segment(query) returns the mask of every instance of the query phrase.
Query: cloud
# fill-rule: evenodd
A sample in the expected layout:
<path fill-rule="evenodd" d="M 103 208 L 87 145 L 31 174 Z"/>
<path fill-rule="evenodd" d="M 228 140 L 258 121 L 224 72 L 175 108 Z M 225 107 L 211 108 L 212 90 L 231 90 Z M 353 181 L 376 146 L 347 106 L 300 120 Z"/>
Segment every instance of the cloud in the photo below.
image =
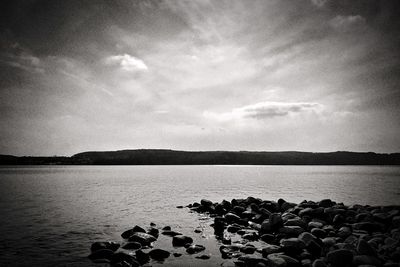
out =
<path fill-rule="evenodd" d="M 318 7 L 322 7 L 329 1 L 327 0 L 311 0 L 312 3 Z"/>
<path fill-rule="evenodd" d="M 203 114 L 207 117 L 211 117 L 223 121 L 235 119 L 256 119 L 261 120 L 270 118 L 287 116 L 291 114 L 307 112 L 318 112 L 322 109 L 322 105 L 318 103 L 312 103 L 298 102 L 294 103 L 290 102 L 261 102 L 254 104 L 245 106 L 238 108 L 233 109 L 231 112 L 218 114 L 210 112 L 206 112 Z"/>
<path fill-rule="evenodd" d="M 365 22 L 365 18 L 359 15 L 355 15 L 345 16 L 339 15 L 331 19 L 329 23 L 332 28 L 339 30 L 347 30 L 350 28 L 352 28 L 363 25 Z"/>
<path fill-rule="evenodd" d="M 105 59 L 105 63 L 108 65 L 118 65 L 120 66 L 122 70 L 130 72 L 133 71 L 144 71 L 148 70 L 148 68 L 146 64 L 140 59 L 132 56 L 128 54 L 124 54 L 122 55 L 118 55 L 110 56 Z"/>

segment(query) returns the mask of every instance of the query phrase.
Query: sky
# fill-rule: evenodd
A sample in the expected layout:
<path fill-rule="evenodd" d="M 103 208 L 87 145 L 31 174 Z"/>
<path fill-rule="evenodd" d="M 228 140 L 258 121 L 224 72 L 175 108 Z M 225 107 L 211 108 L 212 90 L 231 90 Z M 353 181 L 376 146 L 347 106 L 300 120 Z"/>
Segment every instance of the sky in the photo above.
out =
<path fill-rule="evenodd" d="M 0 5 L 0 154 L 25 155 L 71 155 L 84 151 L 93 151 L 150 148 L 186 150 L 311 151 L 319 152 L 338 151 L 370 151 L 388 153 L 400 151 L 400 0 L 304 0 L 226 1 L 220 0 L 110 1 L 40 0 L 12 1 L 4 0 Z"/>

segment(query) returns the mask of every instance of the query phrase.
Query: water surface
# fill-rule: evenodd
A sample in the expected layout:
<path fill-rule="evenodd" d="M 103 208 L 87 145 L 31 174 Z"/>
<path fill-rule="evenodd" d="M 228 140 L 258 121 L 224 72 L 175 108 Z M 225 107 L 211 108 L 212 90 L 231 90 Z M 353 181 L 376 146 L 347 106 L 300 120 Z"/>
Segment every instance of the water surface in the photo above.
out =
<path fill-rule="evenodd" d="M 207 249 L 205 253 L 211 255 L 211 259 L 206 262 L 185 255 L 178 260 L 172 257 L 163 265 L 174 266 L 182 266 L 182 261 L 193 266 L 206 266 L 211 263 L 220 264 L 221 260 L 214 237 L 208 226 L 209 220 L 193 213 L 189 213 L 187 209 L 176 209 L 176 205 L 186 205 L 204 198 L 219 202 L 223 199 L 242 198 L 252 196 L 270 200 L 281 198 L 293 202 L 299 202 L 305 199 L 317 201 L 324 198 L 329 198 L 347 204 L 359 204 L 382 205 L 400 204 L 400 167 L 390 166 L 25 166 L 21 167 L 0 167 L 0 237 L 0 265 L 11 266 L 87 266 L 91 264 L 86 258 L 89 252 L 90 244 L 95 241 L 110 240 L 121 241 L 120 233 L 136 224 L 146 226 L 153 222 L 160 226 L 169 225 L 176 230 L 194 237 L 197 243 L 206 245 Z M 171 239 L 161 236 L 157 245 L 173 251 L 183 252 L 183 249 L 173 249 L 170 244 Z M 195 227 L 203 227 L 205 232 L 198 234 L 192 233 Z"/>

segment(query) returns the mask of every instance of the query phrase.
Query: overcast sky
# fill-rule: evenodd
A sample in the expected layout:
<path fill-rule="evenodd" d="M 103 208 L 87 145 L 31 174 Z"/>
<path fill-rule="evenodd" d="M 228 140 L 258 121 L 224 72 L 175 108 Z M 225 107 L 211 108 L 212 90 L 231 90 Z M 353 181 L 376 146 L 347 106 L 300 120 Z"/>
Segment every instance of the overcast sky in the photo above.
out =
<path fill-rule="evenodd" d="M 400 1 L 345 0 L 195 1 L 60 1 L 0 1 L 0 154 L 27 155 L 70 155 L 87 150 L 111 150 L 145 148 L 165 148 L 187 150 L 201 150 L 334 151 L 338 150 L 392 152 L 400 152 Z"/>

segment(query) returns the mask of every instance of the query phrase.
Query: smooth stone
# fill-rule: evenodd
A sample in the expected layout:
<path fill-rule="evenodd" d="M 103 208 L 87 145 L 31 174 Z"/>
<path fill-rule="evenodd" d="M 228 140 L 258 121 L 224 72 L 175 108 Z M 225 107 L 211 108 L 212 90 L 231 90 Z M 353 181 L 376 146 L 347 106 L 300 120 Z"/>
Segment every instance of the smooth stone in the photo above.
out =
<path fill-rule="evenodd" d="M 352 225 L 353 229 L 358 230 L 363 230 L 369 232 L 378 232 L 382 230 L 382 228 L 381 224 L 370 222 L 358 222 L 360 223 L 355 223 Z"/>
<path fill-rule="evenodd" d="M 302 240 L 305 244 L 306 245 L 308 245 L 310 241 L 315 240 L 318 238 L 312 234 L 308 232 L 305 232 L 301 233 L 298 237 L 298 239 Z"/>
<path fill-rule="evenodd" d="M 173 253 L 174 258 L 175 257 L 179 257 L 183 255 L 182 254 L 177 252 Z"/>
<path fill-rule="evenodd" d="M 123 249 L 132 250 L 136 250 L 141 248 L 143 246 L 138 242 L 129 242 L 127 243 L 123 246 L 122 247 Z"/>
<path fill-rule="evenodd" d="M 307 225 L 301 218 L 291 218 L 293 219 L 289 219 L 283 224 L 286 226 L 298 226 L 304 229 L 308 226 Z"/>
<path fill-rule="evenodd" d="M 305 248 L 305 244 L 301 239 L 297 238 L 290 238 L 286 239 L 282 239 L 280 240 L 280 244 L 282 248 L 292 248 L 296 250 L 301 250 Z"/>
<path fill-rule="evenodd" d="M 235 233 L 238 232 L 241 228 L 240 226 L 236 225 L 230 225 L 227 227 L 227 231 L 231 233 Z"/>
<path fill-rule="evenodd" d="M 272 245 L 268 245 L 262 248 L 262 253 L 263 257 L 267 257 L 270 254 L 281 252 L 281 250 L 282 250 L 280 246 Z"/>
<path fill-rule="evenodd" d="M 146 253 L 141 250 L 137 250 L 135 254 L 136 256 L 136 260 L 142 265 L 148 262 L 149 262 L 150 258 L 150 256 Z"/>
<path fill-rule="evenodd" d="M 328 199 L 324 199 L 320 201 L 319 201 L 318 205 L 321 207 L 328 208 L 328 207 L 332 207 L 334 204 L 335 203 L 331 201 L 333 200 Z"/>
<path fill-rule="evenodd" d="M 194 254 L 202 251 L 206 249 L 205 248 L 204 246 L 195 244 L 196 245 L 190 245 L 190 246 L 186 248 L 186 252 L 190 254 Z"/>
<path fill-rule="evenodd" d="M 271 234 L 264 234 L 260 236 L 260 239 L 265 242 L 268 243 L 273 243 L 275 240 L 275 236 Z"/>
<path fill-rule="evenodd" d="M 115 252 L 109 249 L 100 249 L 91 253 L 88 257 L 88 258 L 92 260 L 105 259 L 110 260 L 112 257 L 114 253 Z"/>
<path fill-rule="evenodd" d="M 340 237 L 345 238 L 351 235 L 352 231 L 350 227 L 342 226 L 344 227 L 341 227 L 338 231 L 337 235 Z"/>
<path fill-rule="evenodd" d="M 328 253 L 326 257 L 327 261 L 333 265 L 334 266 L 343 267 L 351 264 L 353 260 L 353 254 L 350 250 L 342 249 L 337 249 L 339 250 L 335 250 Z"/>
<path fill-rule="evenodd" d="M 285 226 L 280 228 L 279 229 L 279 233 L 280 233 L 291 236 L 296 236 L 296 237 L 300 234 L 304 232 L 304 229 L 299 226 Z"/>
<path fill-rule="evenodd" d="M 255 254 L 253 253 L 257 250 L 256 249 L 254 246 L 247 245 L 245 246 L 241 248 L 240 247 L 240 251 L 246 254 Z"/>
<path fill-rule="evenodd" d="M 318 228 L 313 228 L 311 231 L 312 234 L 319 238 L 325 238 L 327 235 L 326 231 L 322 229 Z"/>
<path fill-rule="evenodd" d="M 324 225 L 320 222 L 314 221 L 312 221 L 308 223 L 308 229 L 318 228 L 322 228 L 323 226 Z"/>
<path fill-rule="evenodd" d="M 202 205 L 206 207 L 209 207 L 213 205 L 212 201 L 205 199 L 203 199 L 200 201 L 201 205 Z"/>
<path fill-rule="evenodd" d="M 327 238 L 323 238 L 322 241 L 325 246 L 328 247 L 334 246 L 336 243 L 336 238 L 332 237 L 325 237 Z"/>
<path fill-rule="evenodd" d="M 312 267 L 327 267 L 327 265 L 324 261 L 320 259 L 316 259 L 316 261 L 315 259 L 312 265 Z"/>
<path fill-rule="evenodd" d="M 167 251 L 162 249 L 154 249 L 149 252 L 149 255 L 152 259 L 161 261 L 169 257 L 170 256 L 170 252 Z"/>
<path fill-rule="evenodd" d="M 286 261 L 281 256 L 280 258 L 280 254 L 275 253 L 273 254 L 269 254 L 267 257 L 268 262 L 269 260 L 268 266 L 271 267 L 286 267 L 287 265 Z"/>
<path fill-rule="evenodd" d="M 120 244 L 113 242 L 106 241 L 104 242 L 94 242 L 91 246 L 91 251 L 93 252 L 97 250 L 104 249 L 108 249 L 114 251 L 116 251 L 120 246 Z"/>
<path fill-rule="evenodd" d="M 122 251 L 115 253 L 114 254 L 111 259 L 111 266 L 118 266 L 119 262 L 120 263 L 126 262 L 125 266 L 135 267 L 139 267 L 140 265 L 140 264 L 133 255 L 131 255 Z"/>
<path fill-rule="evenodd" d="M 162 234 L 165 235 L 173 237 L 173 236 L 182 235 L 181 233 L 170 230 L 165 230 L 167 231 L 163 231 Z"/>
<path fill-rule="evenodd" d="M 157 238 L 159 235 L 159 230 L 157 228 L 151 227 L 152 228 L 148 229 L 147 233 Z"/>
<path fill-rule="evenodd" d="M 172 242 L 173 246 L 184 246 L 184 245 L 193 243 L 193 239 L 190 237 L 182 235 L 178 235 L 180 236 L 174 236 Z"/>
<path fill-rule="evenodd" d="M 210 259 L 210 256 L 205 254 L 202 255 L 198 256 L 197 256 L 194 258 L 205 260 Z"/>
<path fill-rule="evenodd" d="M 316 258 L 320 256 L 322 252 L 322 248 L 321 248 L 320 244 L 318 244 L 315 240 L 311 240 L 307 245 L 306 248 L 308 252 L 310 252 L 313 257 Z"/>
<path fill-rule="evenodd" d="M 374 256 L 364 255 L 355 255 L 353 259 L 353 263 L 358 266 L 361 265 L 368 265 L 377 266 L 381 266 L 381 264 L 382 264 L 380 260 Z"/>
<path fill-rule="evenodd" d="M 161 229 L 164 231 L 170 231 L 171 229 L 171 227 L 170 226 L 166 226 Z"/>
<path fill-rule="evenodd" d="M 257 264 L 266 264 L 264 265 L 269 266 L 268 264 L 268 260 L 260 256 L 253 254 L 246 254 L 248 255 L 240 256 L 238 259 L 246 264 L 246 266 L 257 266 Z"/>
<path fill-rule="evenodd" d="M 369 255 L 373 256 L 376 255 L 376 251 L 375 250 L 367 241 L 363 239 L 359 239 L 357 246 L 357 252 L 361 255 Z"/>
<path fill-rule="evenodd" d="M 148 246 L 153 242 L 157 240 L 155 237 L 149 234 L 140 232 L 137 232 L 130 237 L 129 237 L 128 241 L 131 242 L 137 242 L 141 244 L 143 246 Z"/>
<path fill-rule="evenodd" d="M 236 222 L 240 220 L 240 217 L 237 215 L 232 213 L 229 213 L 225 214 L 225 217 L 226 221 L 231 222 Z"/>
<path fill-rule="evenodd" d="M 140 232 L 145 233 L 146 232 L 145 229 L 144 229 L 141 227 L 137 225 L 135 225 L 132 229 L 133 232 Z"/>
<path fill-rule="evenodd" d="M 252 233 L 247 233 L 242 236 L 242 238 L 247 240 L 254 241 L 258 240 L 259 238 L 258 234 L 254 232 Z"/>
<path fill-rule="evenodd" d="M 282 217 L 280 213 L 274 213 L 270 215 L 269 219 L 269 223 L 272 230 L 276 230 L 283 226 L 283 221 Z"/>

